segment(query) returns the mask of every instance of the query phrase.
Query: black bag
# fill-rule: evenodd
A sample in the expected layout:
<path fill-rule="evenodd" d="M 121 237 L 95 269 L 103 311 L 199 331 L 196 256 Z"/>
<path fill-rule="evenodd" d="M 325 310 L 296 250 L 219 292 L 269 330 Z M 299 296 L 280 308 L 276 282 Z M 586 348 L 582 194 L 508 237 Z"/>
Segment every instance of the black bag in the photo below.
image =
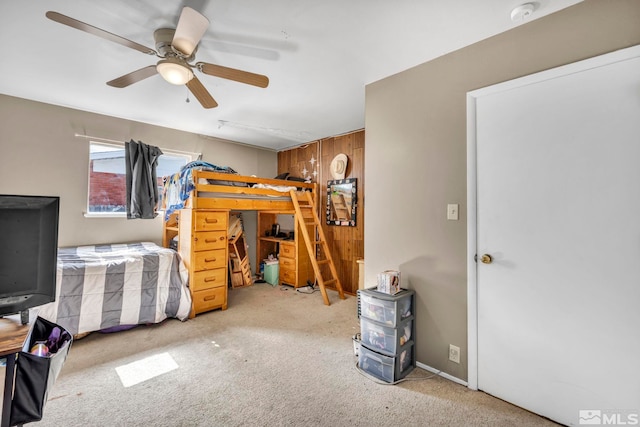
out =
<path fill-rule="evenodd" d="M 11 406 L 10 425 L 22 424 L 41 420 L 48 393 L 55 382 L 65 361 L 72 343 L 72 338 L 68 331 L 61 327 L 37 316 L 31 332 L 16 360 L 16 373 L 13 398 Z M 67 341 L 62 342 L 56 352 L 46 356 L 38 356 L 28 352 L 36 343 L 46 341 L 56 327 L 61 329 L 61 337 Z"/>

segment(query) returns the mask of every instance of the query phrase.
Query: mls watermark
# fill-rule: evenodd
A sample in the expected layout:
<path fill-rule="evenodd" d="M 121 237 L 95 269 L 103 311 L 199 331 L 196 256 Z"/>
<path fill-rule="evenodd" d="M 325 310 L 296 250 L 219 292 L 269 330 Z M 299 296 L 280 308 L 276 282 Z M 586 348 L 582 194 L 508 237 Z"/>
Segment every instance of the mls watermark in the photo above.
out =
<path fill-rule="evenodd" d="M 589 410 L 579 410 L 579 425 L 603 425 L 626 426 L 640 425 L 640 417 L 638 411 L 608 410 L 591 409 Z"/>

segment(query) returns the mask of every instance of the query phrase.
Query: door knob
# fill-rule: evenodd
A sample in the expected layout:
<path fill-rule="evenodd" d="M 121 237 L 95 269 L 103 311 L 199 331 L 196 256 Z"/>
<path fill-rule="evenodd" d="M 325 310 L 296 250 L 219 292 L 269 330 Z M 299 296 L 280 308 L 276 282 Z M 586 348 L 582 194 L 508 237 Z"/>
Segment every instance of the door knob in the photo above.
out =
<path fill-rule="evenodd" d="M 485 264 L 491 264 L 493 260 L 491 256 L 492 255 L 487 254 L 483 254 L 481 258 L 481 262 Z"/>

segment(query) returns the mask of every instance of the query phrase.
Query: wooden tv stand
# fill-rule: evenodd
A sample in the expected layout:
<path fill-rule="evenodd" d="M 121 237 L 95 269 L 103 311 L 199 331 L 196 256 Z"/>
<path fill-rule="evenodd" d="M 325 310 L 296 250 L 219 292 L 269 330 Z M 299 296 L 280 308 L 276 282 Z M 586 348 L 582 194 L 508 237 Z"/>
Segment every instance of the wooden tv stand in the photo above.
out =
<path fill-rule="evenodd" d="M 26 340 L 29 336 L 32 328 L 35 323 L 35 315 L 24 325 L 22 315 L 12 315 L 0 318 L 0 358 L 6 358 L 5 378 L 3 390 L 1 427 L 9 427 L 11 406 L 13 390 L 15 368 L 16 356 L 22 349 Z"/>

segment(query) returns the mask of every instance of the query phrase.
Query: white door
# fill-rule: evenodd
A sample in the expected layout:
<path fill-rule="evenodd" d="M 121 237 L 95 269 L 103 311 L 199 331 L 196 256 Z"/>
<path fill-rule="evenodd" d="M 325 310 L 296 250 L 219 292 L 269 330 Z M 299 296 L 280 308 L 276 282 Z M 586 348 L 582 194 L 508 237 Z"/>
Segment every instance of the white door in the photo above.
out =
<path fill-rule="evenodd" d="M 486 392 L 567 425 L 598 421 L 637 424 L 640 411 L 640 51 L 637 47 L 470 93 L 470 111 L 475 110 L 475 166 L 476 216 L 474 253 L 491 255 L 492 263 L 475 263 L 470 271 L 470 288 L 471 305 L 477 297 L 477 312 L 470 310 L 477 332 L 477 365 L 470 364 L 470 382 Z"/>

